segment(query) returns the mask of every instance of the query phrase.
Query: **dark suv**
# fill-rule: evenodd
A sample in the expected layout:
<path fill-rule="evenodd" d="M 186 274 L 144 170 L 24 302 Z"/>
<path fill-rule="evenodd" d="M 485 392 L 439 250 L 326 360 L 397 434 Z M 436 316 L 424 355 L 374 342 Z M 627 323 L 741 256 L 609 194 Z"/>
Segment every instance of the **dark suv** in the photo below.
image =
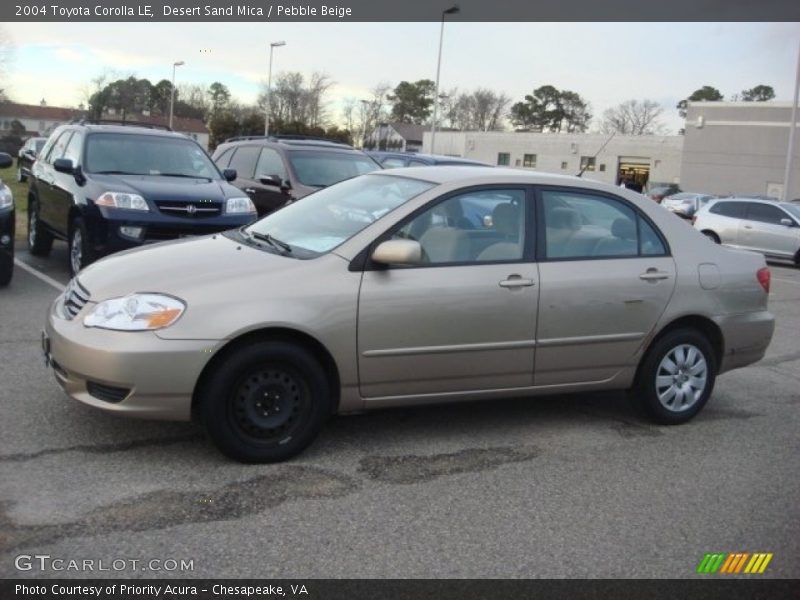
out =
<path fill-rule="evenodd" d="M 257 217 L 251 200 L 227 182 L 236 178 L 236 172 L 230 171 L 221 174 L 207 154 L 196 142 L 181 134 L 140 126 L 81 122 L 62 126 L 55 130 L 39 154 L 31 172 L 28 200 L 28 246 L 31 253 L 40 257 L 48 254 L 54 238 L 68 240 L 70 271 L 74 274 L 97 258 L 110 253 L 148 243 L 216 232 L 245 225 Z"/>
<path fill-rule="evenodd" d="M 254 203 L 260 216 L 267 214 L 293 200 L 299 199 L 319 189 L 349 178 L 383 168 L 378 163 L 365 154 L 345 144 L 325 140 L 305 138 L 301 136 L 279 137 L 248 136 L 232 138 L 217 147 L 212 157 L 219 168 L 236 170 L 237 177 L 232 183 L 248 195 Z"/>
<path fill-rule="evenodd" d="M 4 286 L 9 283 L 13 275 L 14 259 L 15 215 L 15 208 L 12 190 L 0 179 L 0 286 Z M 0 168 L 7 168 L 13 165 L 13 160 L 9 154 L 0 151 Z"/>

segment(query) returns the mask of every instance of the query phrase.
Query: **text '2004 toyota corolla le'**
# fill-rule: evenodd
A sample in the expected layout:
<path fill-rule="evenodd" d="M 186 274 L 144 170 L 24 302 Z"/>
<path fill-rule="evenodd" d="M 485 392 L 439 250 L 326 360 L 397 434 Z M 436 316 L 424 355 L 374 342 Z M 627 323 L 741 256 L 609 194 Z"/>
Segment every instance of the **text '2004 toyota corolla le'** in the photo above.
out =
<path fill-rule="evenodd" d="M 767 308 L 770 274 L 761 255 L 719 247 L 638 193 L 576 178 L 475 167 L 430 167 L 392 170 L 351 179 L 322 190 L 239 230 L 128 251 L 83 269 L 51 307 L 42 343 L 59 384 L 76 400 L 119 414 L 160 419 L 201 419 L 214 443 L 228 456 L 250 462 L 279 461 L 297 454 L 315 438 L 329 414 L 400 405 L 595 390 L 630 390 L 655 421 L 666 424 L 684 423 L 699 412 L 710 396 L 717 374 L 760 360 L 771 339 L 775 322 Z"/>

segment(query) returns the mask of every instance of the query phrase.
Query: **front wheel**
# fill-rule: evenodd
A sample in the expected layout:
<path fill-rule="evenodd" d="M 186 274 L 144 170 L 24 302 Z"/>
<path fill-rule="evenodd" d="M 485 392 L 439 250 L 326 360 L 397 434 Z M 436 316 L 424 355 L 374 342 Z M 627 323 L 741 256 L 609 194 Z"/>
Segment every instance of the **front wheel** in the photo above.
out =
<path fill-rule="evenodd" d="M 704 231 L 701 233 L 705 236 L 710 240 L 716 244 L 720 244 L 721 242 L 720 238 L 713 232 L 711 231 Z"/>
<path fill-rule="evenodd" d="M 53 236 L 45 227 L 39 217 L 39 206 L 38 201 L 33 200 L 29 203 L 28 214 L 28 232 L 27 239 L 29 252 L 35 256 L 46 256 L 50 253 L 53 242 Z"/>
<path fill-rule="evenodd" d="M 14 266 L 14 256 L 13 239 L 10 248 L 6 251 L 0 250 L 0 288 L 8 285 L 12 279 Z"/>
<path fill-rule="evenodd" d="M 670 425 L 685 423 L 693 418 L 703 407 L 710 397 L 714 386 L 717 368 L 714 352 L 706 337 L 701 333 L 693 329 L 678 329 L 667 334 L 657 341 L 644 358 L 634 390 L 637 399 L 651 419 L 659 424 Z"/>
<path fill-rule="evenodd" d="M 69 265 L 71 277 L 77 275 L 79 271 L 93 262 L 96 257 L 91 247 L 86 226 L 82 218 L 76 218 L 71 225 L 69 236 Z"/>
<path fill-rule="evenodd" d="M 315 439 L 331 411 L 331 397 L 325 372 L 313 355 L 300 346 L 282 341 L 254 343 L 235 350 L 218 365 L 199 393 L 199 410 L 201 419 L 208 434 L 217 447 L 228 457 L 247 463 L 268 463 L 282 461 L 297 455 Z"/>

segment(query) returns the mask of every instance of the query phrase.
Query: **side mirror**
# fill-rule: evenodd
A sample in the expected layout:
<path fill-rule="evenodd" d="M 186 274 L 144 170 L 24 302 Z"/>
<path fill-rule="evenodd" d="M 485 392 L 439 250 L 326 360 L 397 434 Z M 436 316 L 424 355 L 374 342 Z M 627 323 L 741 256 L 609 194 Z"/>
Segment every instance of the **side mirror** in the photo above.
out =
<path fill-rule="evenodd" d="M 415 265 L 421 263 L 422 253 L 422 248 L 419 242 L 411 240 L 391 240 L 380 243 L 373 252 L 371 257 L 374 262 L 387 265 Z"/>
<path fill-rule="evenodd" d="M 791 219 L 787 218 L 782 218 L 780 221 L 781 224 L 788 227 L 792 227 L 795 225 L 793 221 Z"/>
<path fill-rule="evenodd" d="M 277 187 L 281 187 L 282 183 L 281 177 L 277 175 L 259 175 L 258 180 L 264 185 L 268 185 Z"/>
<path fill-rule="evenodd" d="M 73 163 L 71 159 L 59 158 L 54 161 L 53 166 L 56 171 L 67 174 L 74 174 L 74 167 Z"/>
<path fill-rule="evenodd" d="M 237 171 L 234 169 L 225 169 L 223 172 L 223 176 L 226 181 L 230 182 L 234 181 L 237 177 Z"/>
<path fill-rule="evenodd" d="M 0 152 L 0 168 L 7 168 L 13 165 L 13 161 L 12 157 L 9 154 L 4 152 Z"/>

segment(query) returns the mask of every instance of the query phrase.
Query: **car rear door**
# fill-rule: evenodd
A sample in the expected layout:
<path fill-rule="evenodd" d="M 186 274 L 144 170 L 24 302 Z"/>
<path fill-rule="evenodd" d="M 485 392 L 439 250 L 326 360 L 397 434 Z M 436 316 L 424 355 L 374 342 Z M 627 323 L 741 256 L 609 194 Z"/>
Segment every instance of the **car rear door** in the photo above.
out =
<path fill-rule="evenodd" d="M 530 190 L 520 186 L 497 186 L 449 195 L 436 201 L 387 234 L 388 239 L 418 239 L 428 260 L 412 268 L 368 266 L 363 274 L 359 300 L 357 337 L 361 395 L 370 400 L 375 398 L 456 393 L 532 386 L 538 293 L 538 268 L 533 259 L 533 231 L 527 224 L 532 216 Z M 495 218 L 490 226 L 476 228 L 463 217 L 463 199 L 478 196 L 493 202 Z"/>
<path fill-rule="evenodd" d="M 614 195 L 577 189 L 548 187 L 541 189 L 538 208 L 538 247 L 540 288 L 535 377 L 535 386 L 555 386 L 608 381 L 628 365 L 664 311 L 675 287 L 676 269 L 665 239 L 651 222 L 627 200 Z"/>
<path fill-rule="evenodd" d="M 784 258 L 793 258 L 798 246 L 798 227 L 782 224 L 781 219 L 790 219 L 789 215 L 777 206 L 764 202 L 747 202 L 746 207 L 746 219 L 741 222 L 741 231 L 742 245 L 764 254 Z M 794 225 L 794 219 L 791 220 Z"/>
<path fill-rule="evenodd" d="M 745 216 L 745 203 L 740 201 L 720 201 L 711 206 L 708 212 L 709 228 L 720 238 L 720 243 L 731 246 L 737 247 L 741 246 L 740 232 L 743 220 Z"/>

